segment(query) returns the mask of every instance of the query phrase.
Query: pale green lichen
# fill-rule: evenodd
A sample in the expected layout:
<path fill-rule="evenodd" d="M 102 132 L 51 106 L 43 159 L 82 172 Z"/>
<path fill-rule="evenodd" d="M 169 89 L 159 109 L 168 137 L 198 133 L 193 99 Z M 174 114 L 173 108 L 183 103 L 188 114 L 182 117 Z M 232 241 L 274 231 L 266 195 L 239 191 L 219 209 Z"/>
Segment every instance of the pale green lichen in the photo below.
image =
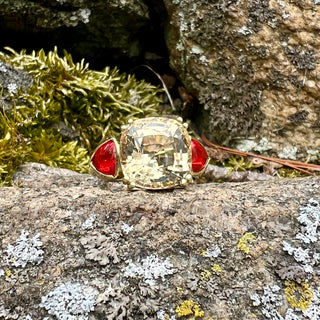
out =
<path fill-rule="evenodd" d="M 117 69 L 111 69 L 107 67 L 102 71 L 92 71 L 84 60 L 75 64 L 70 54 L 66 52 L 61 56 L 56 48 L 46 54 L 43 50 L 29 54 L 24 51 L 19 53 L 9 48 L 10 54 L 0 52 L 0 60 L 17 69 L 22 69 L 34 77 L 30 87 L 23 90 L 11 87 L 2 92 L 0 119 L 0 146 L 0 184 L 10 184 L 10 177 L 19 165 L 27 161 L 38 161 L 49 165 L 67 168 L 81 172 L 87 172 L 88 168 L 89 153 L 97 146 L 99 142 L 107 137 L 117 137 L 123 124 L 129 119 L 157 115 L 160 101 L 156 94 L 160 91 L 155 87 L 143 81 L 137 81 L 133 76 L 119 73 Z"/>
<path fill-rule="evenodd" d="M 296 160 L 296 155 L 298 150 L 297 147 L 284 147 L 282 151 L 283 152 L 279 152 L 278 155 L 280 158 L 290 159 L 292 160 Z"/>

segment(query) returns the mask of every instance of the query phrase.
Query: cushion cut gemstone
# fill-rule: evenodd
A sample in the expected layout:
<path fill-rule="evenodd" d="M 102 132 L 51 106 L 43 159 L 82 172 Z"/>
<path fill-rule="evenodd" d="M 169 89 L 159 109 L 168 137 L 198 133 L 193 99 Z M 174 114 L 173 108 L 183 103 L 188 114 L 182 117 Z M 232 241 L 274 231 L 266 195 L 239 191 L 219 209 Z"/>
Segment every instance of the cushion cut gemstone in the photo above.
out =
<path fill-rule="evenodd" d="M 153 189 L 158 189 L 171 188 L 180 185 L 186 174 L 190 172 L 191 154 L 190 139 L 187 131 L 178 120 L 167 118 L 151 117 L 134 121 L 122 132 L 120 144 L 121 154 L 121 162 L 124 178 L 138 187 Z"/>

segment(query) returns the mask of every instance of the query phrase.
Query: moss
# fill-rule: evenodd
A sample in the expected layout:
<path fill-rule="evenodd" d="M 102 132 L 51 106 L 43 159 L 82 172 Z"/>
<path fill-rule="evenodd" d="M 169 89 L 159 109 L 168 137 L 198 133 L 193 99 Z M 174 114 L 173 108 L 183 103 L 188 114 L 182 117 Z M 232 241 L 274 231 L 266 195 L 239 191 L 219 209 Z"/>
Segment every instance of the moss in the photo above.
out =
<path fill-rule="evenodd" d="M 252 160 L 242 156 L 230 156 L 225 166 L 231 171 L 229 172 L 238 171 L 242 171 L 253 170 L 263 166 L 263 163 L 259 163 L 255 164 Z"/>
<path fill-rule="evenodd" d="M 284 167 L 277 170 L 277 176 L 280 178 L 293 178 L 302 177 L 306 176 L 306 174 L 297 170 L 292 169 L 290 168 Z"/>
<path fill-rule="evenodd" d="M 10 183 L 11 176 L 14 172 L 17 167 L 27 160 L 27 156 L 30 151 L 30 147 L 19 133 L 17 129 L 17 125 L 15 119 L 11 119 L 7 118 L 5 114 L 0 114 L 0 137 L 4 137 L 0 141 L 0 185 L 6 185 Z"/>
<path fill-rule="evenodd" d="M 293 281 L 288 280 L 286 281 L 285 282 L 285 288 L 284 290 L 286 298 L 288 302 L 292 308 L 297 308 L 301 310 L 305 310 L 308 309 L 311 304 L 313 296 L 313 293 L 311 289 L 309 289 L 309 284 L 305 282 L 302 282 L 299 284 Z"/>
<path fill-rule="evenodd" d="M 0 52 L 0 60 L 18 69 L 25 69 L 33 78 L 33 84 L 25 90 L 19 90 L 14 94 L 8 94 L 2 98 L 12 106 L 8 111 L 2 106 L 3 111 L 0 117 L 0 137 L 4 137 L 0 142 L 0 184 L 4 185 L 10 183 L 10 177 L 19 165 L 26 161 L 38 161 L 49 165 L 67 168 L 81 172 L 87 172 L 88 168 L 89 153 L 97 146 L 99 142 L 107 137 L 117 137 L 123 124 L 129 119 L 157 115 L 160 100 L 157 96 L 159 89 L 143 81 L 137 81 L 133 76 L 119 73 L 118 69 L 111 69 L 107 67 L 102 71 L 90 70 L 88 64 L 83 61 L 77 63 L 73 62 L 71 55 L 66 52 L 61 57 L 56 48 L 46 54 L 43 50 L 29 54 L 24 51 L 18 53 L 9 48 L 10 54 Z"/>

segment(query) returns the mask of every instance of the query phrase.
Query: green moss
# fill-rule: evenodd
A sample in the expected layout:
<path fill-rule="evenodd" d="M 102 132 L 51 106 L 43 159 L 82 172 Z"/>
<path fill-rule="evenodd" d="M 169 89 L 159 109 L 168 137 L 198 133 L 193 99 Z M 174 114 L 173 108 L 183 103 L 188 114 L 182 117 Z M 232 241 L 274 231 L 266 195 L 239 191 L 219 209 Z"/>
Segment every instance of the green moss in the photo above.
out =
<path fill-rule="evenodd" d="M 0 137 L 4 137 L 0 139 L 0 186 L 10 184 L 11 176 L 14 172 L 17 167 L 21 164 L 27 160 L 27 155 L 31 149 L 23 138 L 18 132 L 16 123 L 14 119 L 8 119 L 5 115 L 0 113 Z"/>
<path fill-rule="evenodd" d="M 16 68 L 23 69 L 33 76 L 34 80 L 32 85 L 24 91 L 20 90 L 15 94 L 7 94 L 3 98 L 14 106 L 8 111 L 2 106 L 3 111 L 0 120 L 0 137 L 5 137 L 0 140 L 0 164 L 1 184 L 8 184 L 11 175 L 22 162 L 29 161 L 37 161 L 53 166 L 63 167 L 82 172 L 86 172 L 88 168 L 89 155 L 100 142 L 108 137 L 118 137 L 121 126 L 129 120 L 157 114 L 160 101 L 157 96 L 159 89 L 143 81 L 137 81 L 133 76 L 119 73 L 118 69 L 111 69 L 107 67 L 102 71 L 90 70 L 88 65 L 83 61 L 74 64 L 71 56 L 65 51 L 63 56 L 59 56 L 57 48 L 47 54 L 42 50 L 28 54 L 23 50 L 19 53 L 7 48 L 11 54 L 0 53 L 0 60 Z"/>
<path fill-rule="evenodd" d="M 256 164 L 251 160 L 245 157 L 241 156 L 230 156 L 228 160 L 225 165 L 230 171 L 230 172 L 237 171 L 242 171 L 253 170 L 259 168 L 263 166 L 263 163 L 260 163 Z"/>

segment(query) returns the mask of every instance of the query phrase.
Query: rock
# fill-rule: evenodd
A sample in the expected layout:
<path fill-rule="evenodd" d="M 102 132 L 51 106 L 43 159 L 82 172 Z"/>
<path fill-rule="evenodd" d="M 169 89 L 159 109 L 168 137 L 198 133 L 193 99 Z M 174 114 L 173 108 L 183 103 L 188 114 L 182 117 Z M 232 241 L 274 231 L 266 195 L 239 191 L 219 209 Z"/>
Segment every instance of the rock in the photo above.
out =
<path fill-rule="evenodd" d="M 320 176 L 313 177 L 255 182 L 190 185 L 186 188 L 161 192 L 137 191 L 130 192 L 120 182 L 104 183 L 91 176 L 37 164 L 24 164 L 14 178 L 15 187 L 0 187 L 0 319 L 93 319 L 199 319 L 318 319 L 320 311 L 319 263 L 320 237 L 319 229 L 320 221 Z"/>
<path fill-rule="evenodd" d="M 46 48 L 52 50 L 52 45 L 58 45 L 62 49 L 66 49 L 79 59 L 86 57 L 94 63 L 103 62 L 103 66 L 108 65 L 115 59 L 128 58 L 132 59 L 140 55 L 145 39 L 140 35 L 149 31 L 149 10 L 142 0 L 115 0 L 106 2 L 102 0 L 97 1 L 83 0 L 53 0 L 49 1 L 11 0 L 1 0 L 0 25 L 6 32 L 2 41 L 3 45 L 10 45 L 16 48 Z"/>
<path fill-rule="evenodd" d="M 10 96 L 16 93 L 19 89 L 24 90 L 32 85 L 33 81 L 32 76 L 28 73 L 20 69 L 16 69 L 5 63 L 0 60 L 0 87 L 3 91 L 1 95 L 0 100 L 5 109 L 9 109 L 12 105 L 12 102 L 7 99 L 9 94 Z"/>
<path fill-rule="evenodd" d="M 305 156 L 307 151 L 319 150 L 320 146 L 319 77 L 320 66 L 318 53 L 320 42 L 318 35 L 320 28 L 318 21 L 320 7 L 318 1 L 260 0 L 243 1 L 231 0 L 208 1 L 180 0 L 164 0 L 170 19 L 168 27 L 167 42 L 172 66 L 189 92 L 197 96 L 206 111 L 198 119 L 200 126 L 213 141 L 222 144 L 235 145 L 253 140 L 255 147 L 262 139 L 267 139 L 268 145 L 264 151 L 287 157 L 285 150 L 289 149 L 288 158 Z"/>

